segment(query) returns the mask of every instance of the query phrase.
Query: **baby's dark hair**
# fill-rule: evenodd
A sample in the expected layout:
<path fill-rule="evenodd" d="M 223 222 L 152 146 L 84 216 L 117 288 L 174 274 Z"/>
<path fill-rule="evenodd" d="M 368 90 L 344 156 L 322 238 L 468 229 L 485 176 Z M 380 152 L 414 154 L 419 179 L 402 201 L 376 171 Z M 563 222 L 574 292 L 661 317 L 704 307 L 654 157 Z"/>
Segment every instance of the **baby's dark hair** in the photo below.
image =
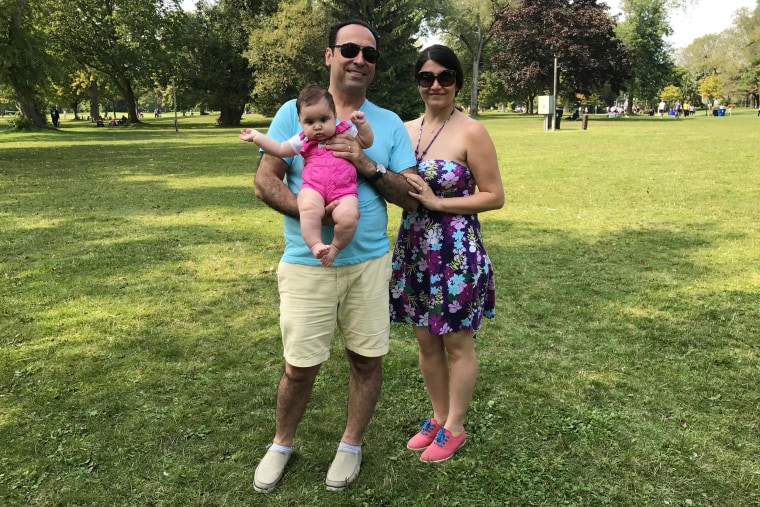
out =
<path fill-rule="evenodd" d="M 300 114 L 302 106 L 309 106 L 318 103 L 320 100 L 325 99 L 333 113 L 336 114 L 336 108 L 333 97 L 329 91 L 323 87 L 315 84 L 310 84 L 303 88 L 299 94 L 296 103 L 296 107 L 298 114 Z"/>

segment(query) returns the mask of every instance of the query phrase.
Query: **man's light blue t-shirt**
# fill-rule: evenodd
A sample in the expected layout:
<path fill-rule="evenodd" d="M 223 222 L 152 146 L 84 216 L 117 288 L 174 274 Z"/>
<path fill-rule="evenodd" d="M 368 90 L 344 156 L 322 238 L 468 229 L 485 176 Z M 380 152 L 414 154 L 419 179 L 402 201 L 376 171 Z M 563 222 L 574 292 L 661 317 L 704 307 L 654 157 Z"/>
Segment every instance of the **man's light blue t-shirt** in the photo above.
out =
<path fill-rule="evenodd" d="M 355 236 L 349 245 L 340 252 L 333 265 L 338 266 L 356 264 L 382 256 L 389 251 L 389 241 L 386 233 L 388 220 L 386 202 L 366 179 L 358 176 L 358 195 L 361 214 Z M 409 137 L 403 123 L 396 114 L 365 100 L 361 108 L 374 133 L 373 146 L 364 150 L 366 156 L 375 162 L 382 164 L 389 170 L 397 173 L 414 166 L 416 162 Z M 320 261 L 312 253 L 303 240 L 299 220 L 284 215 L 285 250 L 281 260 L 288 263 L 320 265 Z M 267 135 L 277 141 L 282 142 L 301 132 L 302 128 L 298 121 L 295 99 L 284 104 L 275 115 Z M 302 182 L 303 157 L 297 155 L 283 160 L 289 164 L 284 182 L 297 195 Z M 322 226 L 322 236 L 324 244 L 330 244 L 333 237 L 333 227 Z"/>

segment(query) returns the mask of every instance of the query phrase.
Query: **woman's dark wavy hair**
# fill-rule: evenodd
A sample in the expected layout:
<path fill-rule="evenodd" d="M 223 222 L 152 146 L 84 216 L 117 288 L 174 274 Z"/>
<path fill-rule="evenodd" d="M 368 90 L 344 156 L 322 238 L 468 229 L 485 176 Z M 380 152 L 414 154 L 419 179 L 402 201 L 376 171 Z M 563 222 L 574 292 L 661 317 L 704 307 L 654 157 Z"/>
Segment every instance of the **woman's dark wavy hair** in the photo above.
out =
<path fill-rule="evenodd" d="M 414 68 L 414 75 L 415 77 L 422 67 L 427 61 L 432 60 L 448 69 L 455 71 L 456 77 L 456 93 L 462 88 L 464 79 L 463 70 L 460 62 L 454 51 L 447 46 L 436 44 L 424 49 L 420 54 Z"/>

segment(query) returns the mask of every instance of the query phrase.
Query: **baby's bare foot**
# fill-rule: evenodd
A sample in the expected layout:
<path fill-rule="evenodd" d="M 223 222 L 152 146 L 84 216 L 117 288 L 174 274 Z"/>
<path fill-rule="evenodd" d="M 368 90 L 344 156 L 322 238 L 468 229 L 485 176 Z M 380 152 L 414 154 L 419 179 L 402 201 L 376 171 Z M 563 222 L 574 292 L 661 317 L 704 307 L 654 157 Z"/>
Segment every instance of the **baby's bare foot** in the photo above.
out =
<path fill-rule="evenodd" d="M 311 249 L 312 253 L 316 258 L 321 259 L 329 253 L 330 249 L 330 245 L 326 245 L 322 243 L 319 243 L 314 245 Z"/>
<path fill-rule="evenodd" d="M 341 250 L 333 245 L 330 245 L 325 255 L 320 258 L 321 262 L 323 266 L 330 266 L 333 262 Z"/>

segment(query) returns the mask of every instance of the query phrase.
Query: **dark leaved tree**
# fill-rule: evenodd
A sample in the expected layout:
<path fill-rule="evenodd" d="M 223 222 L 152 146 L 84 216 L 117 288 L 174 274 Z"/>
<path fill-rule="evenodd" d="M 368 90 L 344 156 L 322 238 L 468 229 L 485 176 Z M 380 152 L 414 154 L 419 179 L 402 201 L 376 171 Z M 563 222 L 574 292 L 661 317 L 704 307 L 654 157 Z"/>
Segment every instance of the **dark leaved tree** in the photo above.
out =
<path fill-rule="evenodd" d="M 495 36 L 503 50 L 492 57 L 493 66 L 505 82 L 505 91 L 511 95 L 521 95 L 526 97 L 531 111 L 534 98 L 538 95 L 552 93 L 554 80 L 554 61 L 556 56 L 558 77 L 558 95 L 568 97 L 577 94 L 589 94 L 607 84 L 618 93 L 629 75 L 629 63 L 626 49 L 614 35 L 615 19 L 607 13 L 605 4 L 597 4 L 596 0 L 524 0 L 519 6 L 505 9 L 496 15 Z"/>

